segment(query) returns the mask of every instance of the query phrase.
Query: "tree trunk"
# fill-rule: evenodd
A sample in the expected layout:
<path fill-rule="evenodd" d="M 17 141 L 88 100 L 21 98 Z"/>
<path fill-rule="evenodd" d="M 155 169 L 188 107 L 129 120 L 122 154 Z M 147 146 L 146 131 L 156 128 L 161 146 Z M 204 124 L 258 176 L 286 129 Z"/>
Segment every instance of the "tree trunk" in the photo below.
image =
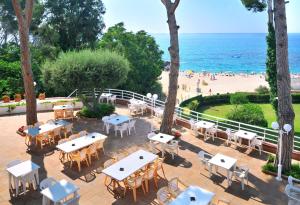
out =
<path fill-rule="evenodd" d="M 165 5 L 167 13 L 168 20 L 167 22 L 169 27 L 170 37 L 170 47 L 168 48 L 170 55 L 171 59 L 171 63 L 169 76 L 169 80 L 168 95 L 165 104 L 165 108 L 164 110 L 162 123 L 160 128 L 160 132 L 164 133 L 171 134 L 172 127 L 173 123 L 173 116 L 175 109 L 177 94 L 178 79 L 179 67 L 179 52 L 178 31 L 179 27 L 176 22 L 175 11 L 180 1 L 181 0 L 176 0 L 173 4 L 171 0 L 161 0 L 164 5 Z"/>
<path fill-rule="evenodd" d="M 32 17 L 33 0 L 26 0 L 24 15 L 22 9 L 18 0 L 12 0 L 13 6 L 17 17 L 20 42 L 21 58 L 21 63 L 23 79 L 24 86 L 26 98 L 26 119 L 27 125 L 31 125 L 37 122 L 36 100 L 36 96 L 34 88 L 33 74 L 31 66 L 30 50 L 29 45 L 29 29 Z"/>
<path fill-rule="evenodd" d="M 282 128 L 284 124 L 290 124 L 294 128 L 294 118 L 295 116 L 292 105 L 291 88 L 291 82 L 289 69 L 288 56 L 288 46 L 287 25 L 286 21 L 285 0 L 275 0 L 274 3 L 275 24 L 276 46 L 276 54 L 277 76 L 278 102 L 279 125 Z M 288 134 L 283 134 L 282 145 L 282 165 L 284 171 L 290 170 L 291 166 L 291 158 L 293 149 L 294 129 Z"/>

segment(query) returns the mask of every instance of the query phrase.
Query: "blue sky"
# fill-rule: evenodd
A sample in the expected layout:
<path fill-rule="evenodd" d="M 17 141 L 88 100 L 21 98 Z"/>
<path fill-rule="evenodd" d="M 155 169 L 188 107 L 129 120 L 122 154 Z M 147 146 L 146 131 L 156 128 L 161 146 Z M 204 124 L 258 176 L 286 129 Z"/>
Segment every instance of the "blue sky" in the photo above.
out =
<path fill-rule="evenodd" d="M 262 33 L 266 32 L 266 26 L 267 16 L 266 12 L 260 13 L 253 13 L 246 10 L 241 3 L 240 0 L 181 0 L 181 1 L 176 13 L 177 20 L 180 27 L 179 33 Z M 107 28 L 119 22 L 124 22 L 127 29 L 133 31 L 144 30 L 150 33 L 168 33 L 168 27 L 166 21 L 166 11 L 160 0 L 102 0 L 106 8 L 106 13 L 104 17 Z M 287 9 L 288 32 L 300 33 L 300 0 L 290 0 L 290 3 L 286 5 Z"/>

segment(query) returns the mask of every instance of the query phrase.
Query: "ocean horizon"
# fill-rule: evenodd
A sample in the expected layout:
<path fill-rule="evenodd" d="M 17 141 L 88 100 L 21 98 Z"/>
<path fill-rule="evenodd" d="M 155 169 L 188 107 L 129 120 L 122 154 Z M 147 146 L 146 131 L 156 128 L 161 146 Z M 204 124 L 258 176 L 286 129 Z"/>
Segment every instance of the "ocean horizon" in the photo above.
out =
<path fill-rule="evenodd" d="M 179 33 L 180 59 L 180 71 L 188 70 L 192 70 L 196 72 L 200 72 L 204 71 L 211 72 L 223 72 L 246 73 L 264 73 L 266 70 L 265 60 L 266 62 L 266 33 Z M 290 72 L 296 74 L 300 74 L 300 33 L 288 33 L 289 43 L 289 64 Z M 170 60 L 168 49 L 169 45 L 169 34 L 165 33 L 153 33 L 152 35 L 160 47 L 160 49 L 164 51 L 163 60 L 168 61 Z"/>

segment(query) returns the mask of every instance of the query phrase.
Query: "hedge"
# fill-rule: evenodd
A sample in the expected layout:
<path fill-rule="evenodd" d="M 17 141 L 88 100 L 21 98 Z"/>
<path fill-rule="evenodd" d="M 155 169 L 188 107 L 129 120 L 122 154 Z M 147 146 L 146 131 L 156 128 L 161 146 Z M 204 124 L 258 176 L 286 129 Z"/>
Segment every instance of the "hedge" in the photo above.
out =
<path fill-rule="evenodd" d="M 219 94 L 211 96 L 204 96 L 200 95 L 196 96 L 184 101 L 180 104 L 180 107 L 186 107 L 192 110 L 196 110 L 201 106 L 210 105 L 229 104 L 230 102 L 230 96 L 234 94 L 232 94 L 226 93 L 228 94 Z M 242 93 L 247 96 L 247 97 L 251 103 L 269 103 L 270 101 L 270 95 L 268 94 L 262 94 L 252 93 L 240 92 Z M 300 93 L 295 93 L 297 94 L 292 94 L 292 99 L 293 103 L 300 103 Z M 196 108 L 195 105 L 197 101 L 198 106 Z"/>

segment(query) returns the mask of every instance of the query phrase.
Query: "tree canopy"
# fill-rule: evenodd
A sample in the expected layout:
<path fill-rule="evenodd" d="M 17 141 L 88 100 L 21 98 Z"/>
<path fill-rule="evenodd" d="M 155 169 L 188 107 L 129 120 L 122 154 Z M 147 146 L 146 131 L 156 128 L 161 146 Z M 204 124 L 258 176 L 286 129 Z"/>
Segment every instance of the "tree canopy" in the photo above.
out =
<path fill-rule="evenodd" d="M 246 8 L 250 11 L 257 12 L 261 12 L 265 10 L 267 6 L 266 0 L 241 0 L 241 1 Z"/>
<path fill-rule="evenodd" d="M 103 89 L 106 88 L 115 88 L 126 80 L 130 68 L 127 60 L 122 56 L 114 52 L 103 50 L 98 50 L 94 51 L 88 50 L 84 50 L 77 52 L 73 51 L 64 53 L 61 53 L 57 59 L 53 61 L 46 61 L 42 68 L 42 78 L 48 92 L 52 92 L 56 95 L 61 96 L 65 96 L 69 94 L 74 90 L 78 88 L 79 89 L 93 90 L 95 88 Z"/>
<path fill-rule="evenodd" d="M 164 53 L 159 48 L 153 37 L 149 35 L 144 31 L 140 31 L 136 33 L 126 31 L 123 23 L 119 23 L 114 26 L 109 28 L 108 30 L 103 36 L 99 42 L 99 47 L 109 49 L 117 52 L 125 56 L 128 60 L 130 64 L 131 69 L 128 75 L 129 77 L 126 82 L 120 85 L 119 88 L 134 91 L 143 94 L 150 92 L 156 93 L 160 94 L 161 90 L 161 85 L 157 81 L 157 79 L 161 74 L 163 67 L 162 54 Z"/>

